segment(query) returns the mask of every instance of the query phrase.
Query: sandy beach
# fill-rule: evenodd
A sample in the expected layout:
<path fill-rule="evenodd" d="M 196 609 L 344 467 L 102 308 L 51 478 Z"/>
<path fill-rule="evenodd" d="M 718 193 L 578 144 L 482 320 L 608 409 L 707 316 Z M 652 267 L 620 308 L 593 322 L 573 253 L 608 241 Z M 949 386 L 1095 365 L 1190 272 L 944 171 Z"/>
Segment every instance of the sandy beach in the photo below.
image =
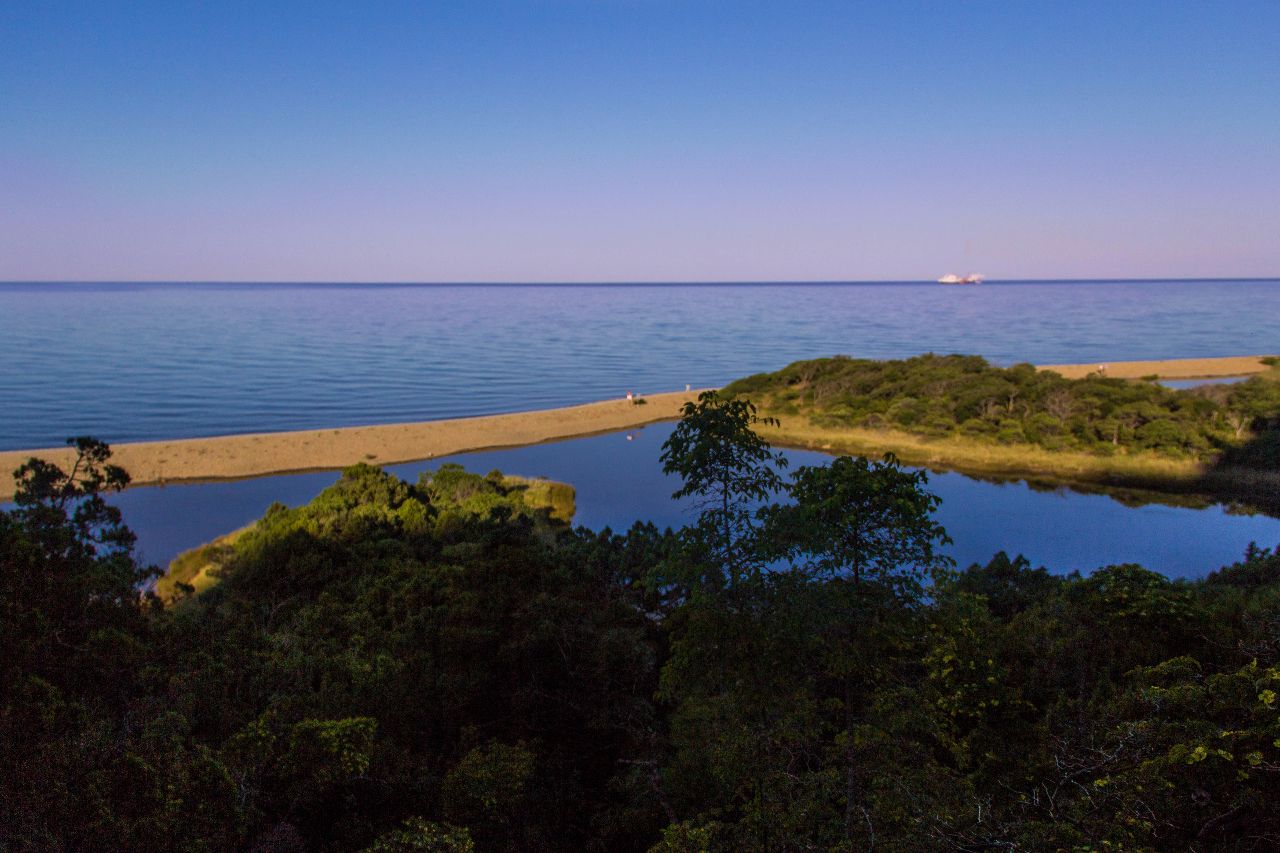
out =
<path fill-rule="evenodd" d="M 696 398 L 698 391 L 644 395 L 644 406 L 622 399 L 540 411 L 412 423 L 119 444 L 113 445 L 113 462 L 129 472 L 135 485 L 198 480 L 231 479 L 301 471 L 337 469 L 360 462 L 382 465 L 421 460 L 475 450 L 527 445 L 637 427 L 678 417 L 683 402 Z M 0 452 L 0 472 L 5 472 L 0 487 L 0 500 L 12 500 L 15 483 L 9 474 L 33 455 L 65 466 L 73 457 L 66 447 Z"/>
<path fill-rule="evenodd" d="M 1265 372 L 1270 368 L 1261 361 L 1266 355 L 1213 358 L 1161 360 L 1078 364 L 1040 365 L 1037 369 L 1054 371 L 1069 379 L 1083 378 L 1091 373 L 1101 373 L 1110 378 L 1136 379 L 1154 375 L 1161 379 L 1202 379 L 1241 376 Z"/>
<path fill-rule="evenodd" d="M 421 460 L 468 451 L 526 445 L 624 429 L 676 418 L 683 403 L 697 396 L 697 391 L 648 394 L 644 406 L 621 399 L 547 410 L 412 423 L 115 444 L 113 461 L 128 470 L 135 484 L 242 478 L 312 470 L 333 470 L 362 461 L 382 465 Z M 1108 377 L 1137 378 L 1154 375 L 1164 378 L 1206 378 L 1247 375 L 1269 370 L 1258 355 L 1238 357 L 1107 363 L 1105 372 Z M 72 456 L 65 447 L 0 452 L 0 500 L 12 500 L 14 483 L 8 474 L 32 456 L 66 464 Z M 1076 379 L 1099 370 L 1099 364 L 1039 366 Z"/>

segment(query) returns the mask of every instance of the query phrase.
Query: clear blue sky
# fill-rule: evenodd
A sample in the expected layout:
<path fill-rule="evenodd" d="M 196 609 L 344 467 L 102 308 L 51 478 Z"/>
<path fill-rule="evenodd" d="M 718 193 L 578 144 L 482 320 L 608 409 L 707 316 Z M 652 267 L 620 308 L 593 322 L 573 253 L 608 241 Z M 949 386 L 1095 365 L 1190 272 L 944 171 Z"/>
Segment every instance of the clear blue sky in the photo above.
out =
<path fill-rule="evenodd" d="M 495 3 L 7 2 L 0 4 L 0 279 L 413 280 L 428 281 L 905 279 L 976 270 L 995 277 L 1280 276 L 1280 1 L 1258 2 L 711 2 L 707 0 L 553 0 Z"/>

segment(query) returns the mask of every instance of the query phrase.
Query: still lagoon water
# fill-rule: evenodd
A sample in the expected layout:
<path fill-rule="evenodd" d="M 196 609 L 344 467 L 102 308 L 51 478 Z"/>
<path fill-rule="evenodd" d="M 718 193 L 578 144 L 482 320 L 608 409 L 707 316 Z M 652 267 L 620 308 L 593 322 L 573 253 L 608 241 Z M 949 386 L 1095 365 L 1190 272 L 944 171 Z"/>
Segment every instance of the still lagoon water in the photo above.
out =
<path fill-rule="evenodd" d="M 0 423 L 0 450 L 58 445 L 67 435 L 92 434 L 111 442 L 418 420 L 564 405 L 622 395 L 722 383 L 800 359 L 837 354 L 899 358 L 926 351 L 979 353 L 999 364 L 1110 361 L 1273 352 L 1280 348 L 1273 321 L 1280 313 L 1280 281 L 1000 282 L 970 289 L 921 284 L 497 286 L 122 284 L 0 284 L 0 395 L 8 415 Z M 950 552 L 962 566 L 1006 549 L 1060 572 L 1134 561 L 1173 576 L 1199 576 L 1239 557 L 1248 543 L 1280 544 L 1280 519 L 1229 514 L 1222 508 L 1129 507 L 1105 496 L 982 482 L 953 473 L 933 474 L 930 485 L 944 500 L 938 516 L 956 541 Z M 453 457 L 472 469 L 553 477 L 578 488 L 578 524 L 622 530 L 638 519 L 675 526 L 689 522 L 688 508 L 669 499 L 677 485 L 661 473 L 657 455 L 670 424 L 635 432 Z M 258 518 L 272 501 L 303 504 L 336 478 L 335 473 L 312 473 L 241 481 L 135 488 L 117 497 L 148 561 L 164 564 L 177 553 Z M 446 459 L 391 467 L 406 480 Z M 820 454 L 792 452 L 793 464 L 819 464 Z"/>
<path fill-rule="evenodd" d="M 980 481 L 954 473 L 932 473 L 929 488 L 943 500 L 936 516 L 955 541 L 947 551 L 961 566 L 986 561 L 999 550 L 1022 555 L 1057 572 L 1088 571 L 1111 563 L 1136 562 L 1174 577 L 1198 577 L 1239 558 L 1251 540 L 1268 547 L 1280 544 L 1280 519 L 1259 515 L 1232 515 L 1219 506 L 1191 509 L 1161 505 L 1127 506 L 1107 496 L 1083 494 L 1067 490 L 1037 491 L 1020 482 L 998 483 Z M 679 481 L 662 473 L 658 454 L 673 424 L 655 424 L 643 429 L 519 448 L 457 455 L 424 462 L 388 466 L 388 470 L 409 481 L 445 462 L 457 462 L 481 474 L 497 468 L 508 473 L 546 477 L 574 484 L 577 491 L 576 525 L 625 531 L 637 519 L 675 528 L 691 522 L 695 512 L 687 502 L 671 500 Z M 338 478 L 336 472 L 278 476 L 241 481 L 134 488 L 114 498 L 139 536 L 144 558 L 163 565 L 181 551 L 258 519 L 274 500 L 295 506 L 306 502 Z M 825 464 L 828 457 L 809 451 L 786 451 L 792 466 Z"/>

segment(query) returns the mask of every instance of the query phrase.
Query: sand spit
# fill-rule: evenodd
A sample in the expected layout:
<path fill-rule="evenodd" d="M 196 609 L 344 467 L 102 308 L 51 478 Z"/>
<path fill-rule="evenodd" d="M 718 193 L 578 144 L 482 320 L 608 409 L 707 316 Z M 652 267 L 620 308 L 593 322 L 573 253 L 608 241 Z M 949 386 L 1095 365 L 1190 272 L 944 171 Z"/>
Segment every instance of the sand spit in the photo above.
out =
<path fill-rule="evenodd" d="M 362 461 L 382 465 L 420 460 L 475 450 L 526 445 L 636 427 L 676 418 L 683 403 L 696 397 L 695 391 L 652 394 L 643 406 L 621 399 L 562 408 L 499 415 L 399 424 L 243 435 L 113 445 L 115 463 L 127 469 L 136 485 L 199 480 L 233 479 L 312 470 L 333 470 Z M 1237 357 L 1106 363 L 1105 376 L 1120 378 L 1139 378 L 1153 375 L 1170 380 L 1250 375 L 1269 370 L 1258 355 Z M 32 456 L 66 465 L 72 457 L 66 447 L 0 452 L 0 501 L 12 500 L 14 483 L 8 474 Z M 1052 370 L 1072 379 L 1099 371 L 1099 363 L 1072 365 L 1042 365 L 1039 369 Z"/>
<path fill-rule="evenodd" d="M 1270 368 L 1261 361 L 1266 355 L 1213 358 L 1160 360 L 1079 364 L 1043 365 L 1037 369 L 1054 371 L 1069 379 L 1083 378 L 1091 373 L 1099 373 L 1112 378 L 1136 379 L 1154 375 L 1161 379 L 1202 379 L 1241 376 L 1265 372 Z"/>
<path fill-rule="evenodd" d="M 541 411 L 401 424 L 227 436 L 209 438 L 114 444 L 112 461 L 129 472 L 135 485 L 198 480 L 233 479 L 291 472 L 340 468 L 360 462 L 382 465 L 421 460 L 473 450 L 527 445 L 631 428 L 677 418 L 683 402 L 696 398 L 697 391 L 646 395 L 644 406 L 622 399 Z M 9 474 L 33 455 L 66 466 L 73 457 L 66 447 L 60 448 L 0 452 L 0 500 L 12 500 L 15 485 Z"/>

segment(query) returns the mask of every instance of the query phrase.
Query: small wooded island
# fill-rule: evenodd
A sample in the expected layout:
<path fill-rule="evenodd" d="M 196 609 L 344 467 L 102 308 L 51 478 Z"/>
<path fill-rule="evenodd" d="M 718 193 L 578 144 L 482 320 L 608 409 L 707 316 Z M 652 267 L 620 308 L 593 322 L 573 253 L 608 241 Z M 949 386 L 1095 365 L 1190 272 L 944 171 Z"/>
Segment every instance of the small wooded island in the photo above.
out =
<path fill-rule="evenodd" d="M 1237 382 L 1177 390 L 1149 381 L 1124 380 L 1097 373 L 1072 380 L 1028 363 L 1000 369 L 978 356 L 930 354 L 904 360 L 880 361 L 839 357 L 797 362 L 776 372 L 748 377 L 724 387 L 724 394 L 747 397 L 779 422 L 762 428 L 762 433 L 777 443 L 836 452 L 875 454 L 893 452 L 906 463 L 953 469 L 969 473 L 1043 478 L 1067 484 L 1135 487 L 1163 492 L 1210 494 L 1277 512 L 1280 504 L 1280 359 L 1268 358 L 1269 371 Z"/>
<path fill-rule="evenodd" d="M 415 489 L 401 488 L 402 497 L 395 502 L 395 521 L 401 529 L 422 529 L 430 522 L 446 527 L 458 518 L 491 516 L 496 512 L 528 520 L 543 529 L 567 526 L 575 515 L 575 491 L 571 485 L 543 479 L 507 475 L 495 470 L 484 476 L 465 471 L 459 464 L 443 464 L 433 471 L 423 473 Z M 329 509 L 329 502 L 347 500 L 344 490 L 327 490 L 306 507 L 294 510 L 276 502 L 258 522 L 224 535 L 210 543 L 185 552 L 175 559 L 155 584 L 155 594 L 167 604 L 204 591 L 220 581 L 223 569 L 241 554 L 255 550 L 264 539 L 278 538 L 281 530 L 299 524 L 299 519 L 312 519 Z M 360 464 L 343 472 L 346 479 L 363 479 L 379 469 Z"/>

